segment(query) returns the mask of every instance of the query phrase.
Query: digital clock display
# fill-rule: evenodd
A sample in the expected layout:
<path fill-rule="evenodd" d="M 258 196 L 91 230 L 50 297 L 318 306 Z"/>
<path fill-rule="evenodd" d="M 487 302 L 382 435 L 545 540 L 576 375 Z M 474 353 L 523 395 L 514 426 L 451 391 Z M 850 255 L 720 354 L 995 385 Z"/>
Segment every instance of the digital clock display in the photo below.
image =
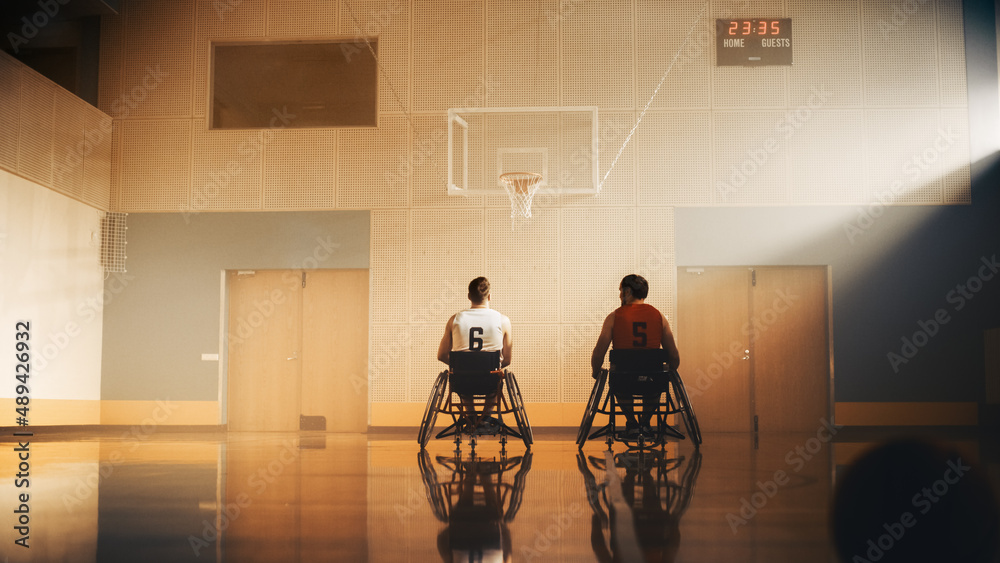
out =
<path fill-rule="evenodd" d="M 792 38 L 790 18 L 755 18 L 753 19 L 716 19 L 717 66 L 743 66 L 792 65 Z"/>

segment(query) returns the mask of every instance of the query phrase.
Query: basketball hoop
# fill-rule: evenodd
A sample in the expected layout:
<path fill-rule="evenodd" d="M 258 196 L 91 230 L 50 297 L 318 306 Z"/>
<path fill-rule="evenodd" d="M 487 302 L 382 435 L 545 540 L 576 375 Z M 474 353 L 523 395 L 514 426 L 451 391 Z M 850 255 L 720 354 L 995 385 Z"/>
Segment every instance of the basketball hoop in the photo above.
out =
<path fill-rule="evenodd" d="M 500 181 L 508 195 L 511 203 L 512 228 L 517 219 L 526 219 L 531 217 L 531 206 L 534 195 L 541 186 L 542 175 L 536 173 L 524 172 L 512 172 L 499 175 Z"/>

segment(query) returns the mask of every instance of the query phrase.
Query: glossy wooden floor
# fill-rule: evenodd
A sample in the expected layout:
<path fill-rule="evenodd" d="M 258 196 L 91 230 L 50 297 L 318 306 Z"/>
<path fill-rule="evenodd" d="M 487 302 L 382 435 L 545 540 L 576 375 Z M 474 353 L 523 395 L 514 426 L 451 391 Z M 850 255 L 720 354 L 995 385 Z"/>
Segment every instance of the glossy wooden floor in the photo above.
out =
<path fill-rule="evenodd" d="M 836 471 L 866 447 L 866 443 L 821 441 L 816 434 L 760 436 L 756 445 L 749 434 L 709 434 L 698 453 L 688 443 L 670 444 L 661 452 L 637 456 L 617 446 L 609 458 L 602 442 L 590 443 L 580 453 L 573 442 L 574 432 L 538 431 L 531 454 L 518 442 L 509 444 L 504 459 L 495 440 L 482 438 L 473 458 L 466 443 L 457 459 L 452 441 L 432 441 L 424 453 L 409 434 L 211 433 L 177 434 L 155 428 L 113 435 L 37 435 L 30 444 L 30 487 L 15 488 L 18 459 L 5 442 L 0 461 L 0 497 L 5 507 L 18 506 L 18 494 L 29 493 L 29 548 L 16 547 L 10 508 L 3 519 L 3 557 L 8 561 L 410 561 L 417 562 L 469 560 L 469 553 L 482 552 L 483 561 L 625 561 L 636 546 L 646 561 L 806 562 L 833 561 L 828 529 L 828 507 Z M 977 457 L 978 441 L 959 444 Z M 632 510 L 610 510 L 616 499 Z M 629 525 L 623 535 L 612 539 L 624 522 Z M 609 459 L 617 477 L 608 478 Z"/>

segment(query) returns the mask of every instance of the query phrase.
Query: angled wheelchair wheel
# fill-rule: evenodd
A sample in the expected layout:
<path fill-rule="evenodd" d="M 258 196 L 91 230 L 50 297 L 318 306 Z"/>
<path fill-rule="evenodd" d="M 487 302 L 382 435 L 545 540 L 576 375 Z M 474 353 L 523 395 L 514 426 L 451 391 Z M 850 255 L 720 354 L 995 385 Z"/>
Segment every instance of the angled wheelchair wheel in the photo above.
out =
<path fill-rule="evenodd" d="M 576 443 L 581 449 L 586 442 L 592 427 L 594 419 L 600 406 L 600 402 L 607 379 L 607 370 L 601 370 L 601 375 L 596 379 L 586 407 L 583 416 L 578 432 Z"/>
<path fill-rule="evenodd" d="M 418 437 L 418 441 L 422 449 L 425 447 L 432 434 L 437 415 L 445 398 L 447 391 L 447 370 L 440 373 L 434 384 L 428 400 L 420 427 Z"/>
<path fill-rule="evenodd" d="M 673 384 L 677 400 L 682 411 L 682 416 L 688 435 L 696 447 L 700 446 L 702 439 L 697 419 L 683 383 L 678 373 L 674 370 L 673 375 Z"/>
<path fill-rule="evenodd" d="M 425 489 L 425 493 L 429 503 L 436 518 L 440 521 L 447 523 L 449 514 L 450 504 L 443 496 L 443 488 L 439 482 L 437 474 L 429 453 L 422 449 L 418 454 L 418 463 Z"/>
<path fill-rule="evenodd" d="M 523 399 L 515 377 L 513 373 L 507 371 L 506 376 L 506 387 L 509 399 L 518 428 L 518 430 L 526 447 L 530 447 L 533 441 L 530 425 L 524 407 Z"/>

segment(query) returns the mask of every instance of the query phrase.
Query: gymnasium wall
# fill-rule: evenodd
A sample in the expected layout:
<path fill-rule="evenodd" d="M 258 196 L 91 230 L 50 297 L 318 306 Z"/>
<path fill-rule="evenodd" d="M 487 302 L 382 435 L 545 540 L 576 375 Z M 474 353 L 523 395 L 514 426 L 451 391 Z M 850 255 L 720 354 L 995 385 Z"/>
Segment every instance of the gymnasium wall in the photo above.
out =
<path fill-rule="evenodd" d="M 316 211 L 279 213 L 154 213 L 129 215 L 127 272 L 122 275 L 119 290 L 105 308 L 102 381 L 100 381 L 103 424 L 137 424 L 163 401 L 171 407 L 166 424 L 224 424 L 226 381 L 220 362 L 226 360 L 227 350 L 220 334 L 227 323 L 228 303 L 222 302 L 222 275 L 225 270 L 368 268 L 370 220 L 366 211 Z M 204 355 L 218 354 L 217 359 L 203 359 Z"/>
<path fill-rule="evenodd" d="M 0 52 L 0 160 L 0 168 L 101 210 L 108 210 L 111 203 L 111 187 L 113 119 L 4 52 Z"/>
<path fill-rule="evenodd" d="M 0 389 L 0 405 L 9 415 L 0 426 L 15 426 L 15 406 L 26 406 L 27 421 L 33 425 L 70 424 L 96 424 L 100 415 L 101 355 L 105 274 L 101 259 L 101 220 L 110 203 L 112 118 L 86 103 L 5 53 L 0 51 L 0 316 L 5 340 L 14 354 L 15 332 L 25 332 L 16 323 L 29 322 L 28 340 L 31 363 L 27 394 L 15 393 L 14 364 L 10 363 L 10 384 Z M 15 405 L 15 396 L 29 397 L 29 404 Z"/>
<path fill-rule="evenodd" d="M 413 423 L 440 365 L 433 356 L 447 316 L 467 304 L 464 287 L 473 276 L 487 275 L 494 284 L 494 307 L 512 317 L 515 335 L 514 367 L 528 403 L 548 403 L 539 424 L 576 424 L 590 386 L 588 357 L 603 318 L 617 303 L 617 281 L 635 270 L 650 278 L 652 303 L 674 316 L 677 236 L 696 246 L 705 232 L 737 245 L 759 221 L 728 222 L 726 209 L 747 210 L 740 218 L 764 218 L 754 208 L 769 208 L 767 228 L 834 206 L 849 210 L 881 200 L 891 206 L 967 206 L 971 201 L 969 111 L 962 4 L 955 1 L 908 3 L 868 0 L 817 3 L 805 0 L 722 2 L 700 2 L 547 0 L 494 2 L 245 0 L 241 2 L 132 0 L 123 3 L 123 16 L 102 21 L 101 108 L 118 116 L 112 175 L 112 209 L 131 212 L 370 210 L 372 288 L 370 374 L 373 424 Z M 207 127 L 209 48 L 212 40 L 356 38 L 379 37 L 379 128 L 208 131 Z M 597 105 L 600 111 L 600 176 L 611 171 L 597 197 L 563 196 L 537 201 L 530 224 L 512 232 L 508 204 L 500 198 L 449 198 L 444 187 L 446 109 L 464 106 L 506 107 L 541 105 Z M 792 67 L 739 68 L 714 66 L 714 21 L 718 17 L 792 17 L 796 60 Z M 611 163 L 676 54 L 673 68 L 613 170 Z M 677 229 L 676 217 L 707 208 L 706 221 L 683 233 Z M 787 263 L 824 263 L 828 255 L 798 247 Z M 834 302 L 833 323 L 859 327 L 863 317 L 838 315 Z M 866 263 L 878 260 L 882 248 L 859 249 Z M 857 397 L 875 396 L 870 387 L 858 384 Z M 742 265 L 743 257 L 728 256 L 723 261 Z"/>
<path fill-rule="evenodd" d="M 15 396 L 28 396 L 27 420 L 33 425 L 98 423 L 102 368 L 101 357 L 105 278 L 100 259 L 101 212 L 29 180 L 0 169 L 0 323 L 2 336 L 10 354 L 6 384 L 0 387 L 0 405 L 6 414 L 0 421 L 0 426 L 15 426 Z M 17 393 L 14 363 L 15 345 L 17 341 L 28 342 L 30 356 L 29 394 Z M 15 340 L 15 332 L 28 332 L 28 338 Z M 29 331 L 16 325 L 21 321 L 29 322 Z"/>

